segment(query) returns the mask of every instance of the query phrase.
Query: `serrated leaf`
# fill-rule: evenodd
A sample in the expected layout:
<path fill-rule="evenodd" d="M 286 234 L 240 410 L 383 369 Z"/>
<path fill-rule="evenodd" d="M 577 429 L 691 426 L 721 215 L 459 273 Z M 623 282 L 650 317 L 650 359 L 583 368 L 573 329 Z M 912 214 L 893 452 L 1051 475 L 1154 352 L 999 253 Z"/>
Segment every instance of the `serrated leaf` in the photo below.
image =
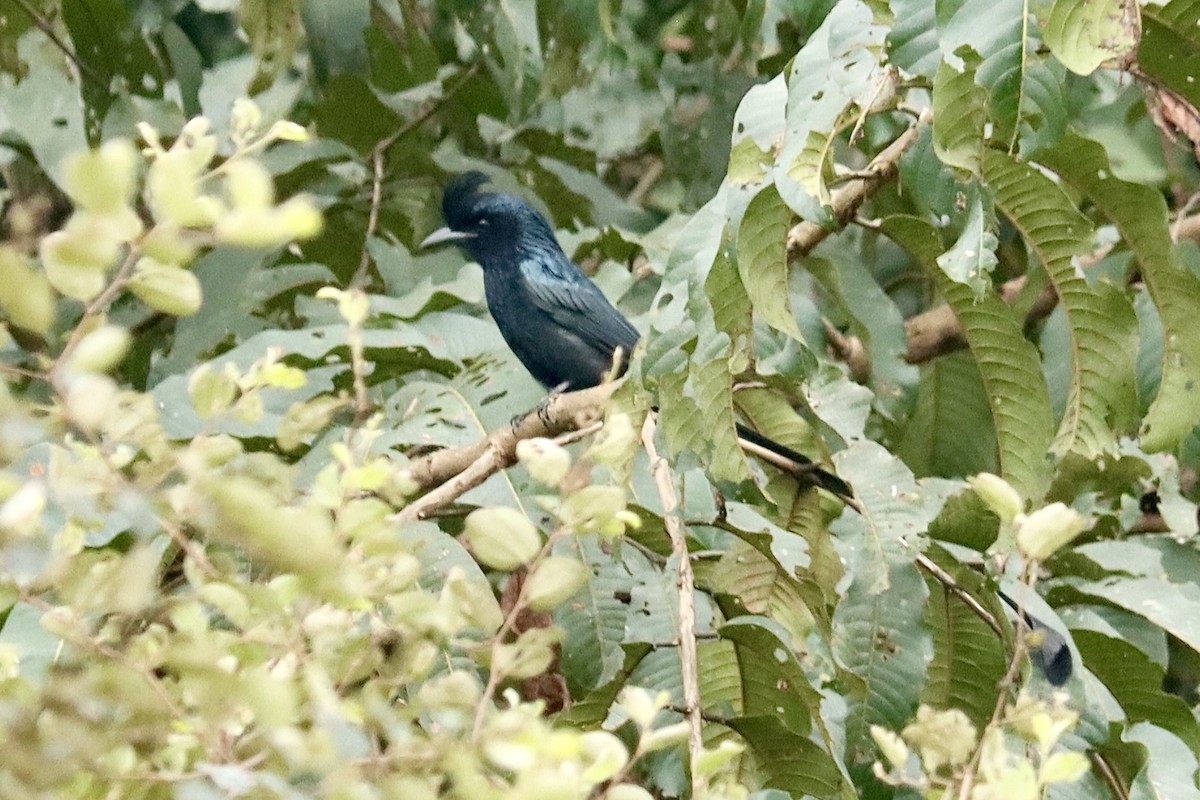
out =
<path fill-rule="evenodd" d="M 1070 337 L 1071 377 L 1066 409 L 1051 450 L 1060 455 L 1075 452 L 1091 459 L 1111 445 L 1132 416 L 1136 401 L 1134 393 L 1134 362 L 1137 345 L 1137 320 L 1132 307 L 1119 290 L 1107 283 L 1093 289 L 1072 261 L 1073 256 L 1091 248 L 1091 226 L 1063 191 L 1042 173 L 1000 152 L 989 150 L 984 159 L 984 176 L 996 194 L 996 204 L 1009 217 L 1039 257 L 1055 287 L 1067 319 Z"/>
<path fill-rule="evenodd" d="M 1079 0 L 1055 0 L 1043 28 L 1044 40 L 1056 57 L 1069 69 L 1079 75 L 1089 75 L 1106 60 L 1123 58 L 1136 44 L 1137 21 L 1129 19 L 1130 6 L 1118 0 L 1105 0 L 1098 2 Z"/>
<path fill-rule="evenodd" d="M 1071 133 L 1057 147 L 1042 154 L 1039 159 L 1085 194 L 1115 225 L 1134 254 L 1165 329 L 1160 390 L 1140 429 L 1142 447 L 1151 452 L 1174 448 L 1200 421 L 1200 326 L 1195 324 L 1196 309 L 1200 307 L 1200 278 L 1183 267 L 1170 237 L 1166 204 L 1160 193 L 1151 187 L 1130 183 L 1113 177 L 1108 157 L 1100 144 Z"/>
<path fill-rule="evenodd" d="M 769 325 L 795 339 L 803 340 L 791 307 L 788 280 L 787 234 L 793 214 L 773 186 L 766 186 L 750 201 L 739 227 L 737 241 L 737 263 L 739 275 L 754 308 Z"/>

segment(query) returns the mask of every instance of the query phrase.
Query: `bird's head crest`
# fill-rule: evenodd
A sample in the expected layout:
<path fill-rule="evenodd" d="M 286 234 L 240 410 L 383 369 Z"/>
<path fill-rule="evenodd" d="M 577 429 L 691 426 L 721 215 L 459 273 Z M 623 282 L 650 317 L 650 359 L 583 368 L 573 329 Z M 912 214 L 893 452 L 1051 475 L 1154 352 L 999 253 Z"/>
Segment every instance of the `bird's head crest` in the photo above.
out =
<path fill-rule="evenodd" d="M 459 175 L 448 184 L 444 192 L 442 206 L 443 216 L 451 229 L 460 230 L 475 211 L 477 200 L 481 195 L 479 188 L 491 180 L 485 173 L 476 170 Z"/>

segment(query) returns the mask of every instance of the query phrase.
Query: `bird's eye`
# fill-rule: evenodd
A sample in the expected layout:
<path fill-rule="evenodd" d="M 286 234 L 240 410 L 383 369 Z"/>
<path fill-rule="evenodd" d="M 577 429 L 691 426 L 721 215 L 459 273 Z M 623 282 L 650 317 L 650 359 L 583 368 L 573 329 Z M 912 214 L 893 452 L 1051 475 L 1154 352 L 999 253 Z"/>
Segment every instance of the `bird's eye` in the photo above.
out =
<path fill-rule="evenodd" d="M 482 227 L 487 227 L 489 224 L 489 220 L 486 218 L 481 218 L 476 222 L 477 226 Z"/>

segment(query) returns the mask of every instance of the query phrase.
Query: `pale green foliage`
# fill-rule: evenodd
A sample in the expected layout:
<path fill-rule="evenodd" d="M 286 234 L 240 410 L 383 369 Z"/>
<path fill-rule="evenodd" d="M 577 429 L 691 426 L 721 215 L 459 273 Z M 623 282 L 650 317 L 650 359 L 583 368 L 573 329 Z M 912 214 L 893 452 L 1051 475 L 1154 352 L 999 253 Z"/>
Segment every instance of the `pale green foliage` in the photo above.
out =
<path fill-rule="evenodd" d="M 1200 750 L 1194 691 L 1200 624 L 1195 473 L 1200 466 L 1200 335 L 1191 125 L 1200 102 L 1197 5 L 1023 0 L 629 3 L 246 0 L 161 4 L 21 2 L 0 21 L 0 635 L 0 798 L 223 797 L 582 800 L 970 797 L 974 799 L 1192 795 Z M 477 167 L 544 210 L 559 240 L 644 335 L 612 402 L 584 428 L 509 450 L 478 446 L 545 399 L 486 316 L 480 269 L 455 251 L 421 252 L 449 175 Z M 747 424 L 837 472 L 854 489 L 853 507 L 738 446 L 734 422 Z M 692 739 L 681 644 L 694 629 L 701 737 Z M 646 433 L 666 462 L 652 476 L 640 436 Z M 1074 669 L 1059 690 L 1046 681 L 1067 654 Z M 693 568 L 696 592 L 681 598 L 683 565 Z M 997 588 L 1030 616 L 1018 624 Z M 872 165 L 900 140 L 904 156 Z"/>

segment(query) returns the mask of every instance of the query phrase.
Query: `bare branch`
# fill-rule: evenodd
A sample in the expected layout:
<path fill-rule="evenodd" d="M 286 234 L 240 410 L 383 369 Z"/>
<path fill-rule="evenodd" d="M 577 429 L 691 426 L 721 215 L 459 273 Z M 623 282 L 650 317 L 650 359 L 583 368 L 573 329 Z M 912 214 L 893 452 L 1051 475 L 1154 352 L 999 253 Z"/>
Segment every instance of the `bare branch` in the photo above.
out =
<path fill-rule="evenodd" d="M 432 510 L 457 498 L 495 473 L 515 463 L 517 443 L 524 439 L 539 437 L 554 437 L 564 432 L 577 429 L 600 415 L 617 384 L 609 383 L 584 390 L 551 396 L 541 408 L 491 433 L 483 439 L 470 445 L 436 452 L 412 462 L 408 468 L 411 477 L 421 489 L 438 488 L 407 506 L 395 515 L 398 521 L 407 521 L 424 518 Z"/>
<path fill-rule="evenodd" d="M 702 727 L 703 721 L 699 688 L 694 587 L 694 576 L 687 548 L 686 535 L 680 513 L 680 504 L 672 472 L 665 458 L 658 454 L 654 441 L 657 413 L 652 411 L 647 417 L 641 433 L 642 442 L 650 461 L 652 474 L 657 487 L 663 511 L 663 522 L 672 544 L 672 550 L 678 564 L 677 586 L 679 593 L 679 643 L 685 714 L 690 724 L 689 741 L 690 764 L 695 765 L 702 750 Z M 704 782 L 692 768 L 692 797 L 703 797 Z"/>

